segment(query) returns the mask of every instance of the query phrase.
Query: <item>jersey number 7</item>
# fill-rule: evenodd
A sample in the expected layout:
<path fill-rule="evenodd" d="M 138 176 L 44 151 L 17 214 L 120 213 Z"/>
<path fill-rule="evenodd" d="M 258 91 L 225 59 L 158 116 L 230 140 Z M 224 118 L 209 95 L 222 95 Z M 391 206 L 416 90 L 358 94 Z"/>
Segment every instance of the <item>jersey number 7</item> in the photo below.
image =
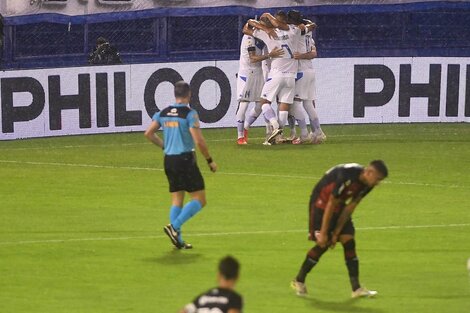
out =
<path fill-rule="evenodd" d="M 280 46 L 284 49 L 285 48 L 289 54 L 290 56 L 290 58 L 294 58 L 292 51 L 291 51 L 289 46 L 287 44 L 284 44 Z"/>

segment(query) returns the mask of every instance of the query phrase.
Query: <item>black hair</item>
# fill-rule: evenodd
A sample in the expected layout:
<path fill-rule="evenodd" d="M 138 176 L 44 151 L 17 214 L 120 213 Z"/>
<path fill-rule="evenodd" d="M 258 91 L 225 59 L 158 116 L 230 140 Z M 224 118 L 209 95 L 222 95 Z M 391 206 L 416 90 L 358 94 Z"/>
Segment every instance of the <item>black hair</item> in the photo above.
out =
<path fill-rule="evenodd" d="M 289 10 L 287 14 L 287 23 L 292 24 L 298 25 L 304 23 L 303 17 L 302 17 L 301 13 L 297 10 Z"/>
<path fill-rule="evenodd" d="M 385 161 L 379 160 L 374 160 L 370 162 L 370 165 L 374 167 L 378 172 L 382 174 L 383 178 L 386 178 L 388 175 L 388 171 L 387 167 L 384 162 Z"/>
<path fill-rule="evenodd" d="M 190 88 L 189 84 L 184 81 L 179 81 L 175 83 L 174 88 L 174 92 L 175 98 L 184 98 L 190 95 Z"/>
<path fill-rule="evenodd" d="M 239 262 L 233 257 L 231 256 L 227 256 L 220 260 L 218 268 L 219 272 L 224 278 L 228 280 L 237 279 L 239 275 L 239 270 L 240 266 Z"/>
<path fill-rule="evenodd" d="M 285 11 L 280 10 L 276 13 L 275 17 L 280 20 L 285 23 L 286 22 L 287 22 L 288 17 L 286 13 L 285 12 Z"/>

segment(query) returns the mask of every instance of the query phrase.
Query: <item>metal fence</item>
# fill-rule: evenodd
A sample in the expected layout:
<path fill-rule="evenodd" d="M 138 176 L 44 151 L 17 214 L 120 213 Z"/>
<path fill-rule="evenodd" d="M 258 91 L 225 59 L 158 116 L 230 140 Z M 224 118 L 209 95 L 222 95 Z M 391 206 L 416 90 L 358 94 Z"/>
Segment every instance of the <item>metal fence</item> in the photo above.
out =
<path fill-rule="evenodd" d="M 122 18 L 117 12 L 102 21 L 98 19 L 72 19 L 68 22 L 38 22 L 32 19 L 30 23 L 5 23 L 5 44 L 3 48 L 3 68 L 21 68 L 77 66 L 87 65 L 87 56 L 93 49 L 96 39 L 101 36 L 107 38 L 120 52 L 124 63 L 135 63 L 237 59 L 239 55 L 239 44 L 242 36 L 241 29 L 246 20 L 253 16 L 231 13 L 225 10 L 218 14 L 191 16 L 172 16 L 171 11 L 166 15 L 159 14 L 155 16 L 132 18 Z M 338 11 L 327 12 L 305 7 L 305 15 L 317 23 L 318 27 L 314 35 L 320 57 L 397 56 L 470 56 L 470 3 L 462 7 L 451 6 L 439 8 L 404 11 L 360 12 Z"/>

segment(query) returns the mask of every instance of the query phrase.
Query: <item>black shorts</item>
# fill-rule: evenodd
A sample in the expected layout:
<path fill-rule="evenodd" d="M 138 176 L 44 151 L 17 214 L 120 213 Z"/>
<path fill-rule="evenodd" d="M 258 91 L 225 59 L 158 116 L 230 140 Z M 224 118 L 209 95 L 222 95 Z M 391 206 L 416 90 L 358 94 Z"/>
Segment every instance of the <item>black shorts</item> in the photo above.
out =
<path fill-rule="evenodd" d="M 165 155 L 164 160 L 164 168 L 169 184 L 169 192 L 183 191 L 192 192 L 203 190 L 205 189 L 204 181 L 200 171 L 197 165 L 196 157 L 194 152 L 190 152 L 177 155 Z"/>
<path fill-rule="evenodd" d="M 309 222 L 309 240 L 316 241 L 315 233 L 320 231 L 323 218 L 324 210 L 313 206 L 310 207 Z M 350 235 L 354 236 L 355 232 L 354 225 L 351 218 L 345 223 L 339 235 Z M 339 213 L 333 213 L 332 217 L 330 221 L 330 226 L 328 232 L 329 240 L 331 237 L 331 235 L 336 226 L 339 217 Z"/>

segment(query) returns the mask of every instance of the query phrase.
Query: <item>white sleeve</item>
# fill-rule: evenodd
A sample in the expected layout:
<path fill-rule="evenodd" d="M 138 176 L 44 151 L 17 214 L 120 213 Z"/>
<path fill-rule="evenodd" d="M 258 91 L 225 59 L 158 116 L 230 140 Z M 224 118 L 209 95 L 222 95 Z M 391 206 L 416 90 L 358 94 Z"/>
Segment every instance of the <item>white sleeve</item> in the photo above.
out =
<path fill-rule="evenodd" d="M 253 37 L 255 37 L 261 40 L 266 43 L 266 40 L 269 39 L 267 33 L 262 30 L 258 29 L 255 29 L 253 32 Z"/>

